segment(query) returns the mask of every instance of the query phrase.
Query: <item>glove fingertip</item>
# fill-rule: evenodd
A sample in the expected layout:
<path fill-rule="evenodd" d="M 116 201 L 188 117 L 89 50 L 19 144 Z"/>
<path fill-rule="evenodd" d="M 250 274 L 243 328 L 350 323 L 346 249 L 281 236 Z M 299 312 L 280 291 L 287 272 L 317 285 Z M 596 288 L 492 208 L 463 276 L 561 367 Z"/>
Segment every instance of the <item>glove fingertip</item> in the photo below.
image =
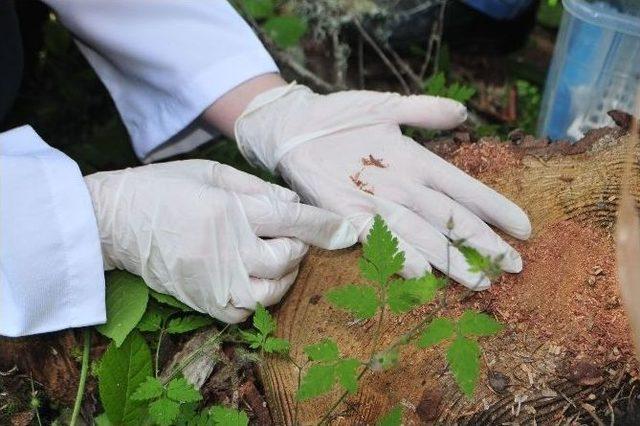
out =
<path fill-rule="evenodd" d="M 340 220 L 335 227 L 321 243 L 320 247 L 329 250 L 341 249 L 353 246 L 358 240 L 358 233 L 351 223 L 345 220 Z"/>

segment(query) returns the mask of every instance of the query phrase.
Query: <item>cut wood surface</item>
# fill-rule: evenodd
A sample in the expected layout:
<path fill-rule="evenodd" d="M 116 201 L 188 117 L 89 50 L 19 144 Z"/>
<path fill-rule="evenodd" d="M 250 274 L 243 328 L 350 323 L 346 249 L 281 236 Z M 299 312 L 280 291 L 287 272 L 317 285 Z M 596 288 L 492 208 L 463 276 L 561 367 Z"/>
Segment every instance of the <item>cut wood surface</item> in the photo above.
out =
<path fill-rule="evenodd" d="M 611 237 L 624 162 L 624 131 L 609 129 L 591 134 L 576 146 L 565 146 L 565 150 L 541 148 L 540 143 L 520 146 L 487 142 L 449 149 L 448 158 L 511 199 L 527 211 L 533 224 L 533 235 L 529 242 L 521 243 L 510 240 L 523 254 L 526 267 L 522 275 L 504 277 L 489 290 L 466 298 L 464 302 L 447 309 L 455 316 L 464 306 L 488 311 L 507 324 L 506 331 L 497 337 L 483 340 L 483 367 L 479 384 L 472 400 L 465 398 L 452 380 L 440 348 L 421 350 L 409 345 L 402 351 L 400 365 L 387 371 L 366 373 L 357 394 L 348 398 L 331 419 L 334 424 L 372 424 L 395 405 L 404 405 L 404 424 L 445 423 L 499 423 L 515 421 L 524 424 L 574 416 L 589 423 L 606 414 L 613 394 L 630 382 L 629 371 L 635 372 L 627 322 L 617 297 L 613 243 Z M 362 282 L 357 265 L 361 250 L 356 248 L 333 252 L 312 250 L 303 265 L 295 285 L 276 311 L 280 336 L 291 340 L 291 356 L 301 365 L 307 360 L 302 348 L 329 336 L 337 342 L 343 355 L 366 360 L 372 349 L 372 321 L 354 322 L 346 313 L 333 309 L 322 296 L 328 289 L 341 284 Z M 275 424 L 293 424 L 296 414 L 297 369 L 285 360 L 270 356 L 263 364 L 261 371 L 268 402 Z M 382 329 L 381 348 L 422 320 L 430 312 L 428 307 L 413 313 L 387 319 Z M 303 424 L 317 423 L 341 393 L 336 388 L 331 395 L 298 404 L 298 419 Z M 637 201 L 640 187 L 636 157 L 630 188 Z M 495 167 L 483 167 L 477 160 L 486 152 L 488 162 L 504 161 Z M 448 290 L 453 300 L 464 295 L 459 285 L 455 284 Z"/>

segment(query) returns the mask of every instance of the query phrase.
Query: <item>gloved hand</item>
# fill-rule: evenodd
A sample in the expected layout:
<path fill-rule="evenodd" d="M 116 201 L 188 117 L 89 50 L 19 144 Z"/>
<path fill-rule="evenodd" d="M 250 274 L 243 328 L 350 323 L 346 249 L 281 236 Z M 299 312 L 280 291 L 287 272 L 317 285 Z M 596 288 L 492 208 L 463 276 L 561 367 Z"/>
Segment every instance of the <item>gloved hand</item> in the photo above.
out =
<path fill-rule="evenodd" d="M 258 303 L 268 305 L 278 302 L 294 281 L 301 260 L 310 244 L 329 249 L 348 247 L 357 241 L 357 234 L 351 225 L 336 214 L 298 203 L 298 196 L 291 191 L 225 165 L 203 160 L 190 160 L 151 165 L 118 171 L 96 173 L 85 178 L 95 209 L 101 241 L 105 269 L 120 268 L 141 276 L 150 287 L 159 292 L 170 294 L 191 307 L 226 322 L 234 323 L 244 320 Z"/>
<path fill-rule="evenodd" d="M 491 224 L 520 239 L 527 239 L 532 229 L 526 214 L 516 205 L 402 134 L 399 125 L 404 124 L 431 129 L 453 128 L 466 120 L 466 108 L 461 104 L 449 99 L 424 96 L 403 97 L 397 94 L 362 91 L 348 91 L 319 96 L 303 85 L 293 84 L 263 92 L 252 101 L 235 123 L 236 140 L 245 157 L 254 164 L 279 173 L 306 202 L 335 212 L 350 220 L 358 231 L 360 242 L 365 239 L 375 214 L 380 214 L 397 236 L 406 259 L 402 276 L 413 277 L 421 275 L 433 266 L 468 287 L 479 291 L 491 285 L 488 279 L 470 272 L 462 254 L 452 247 L 449 267 L 447 252 L 448 220 L 453 219 L 452 239 L 464 239 L 483 254 L 494 256 L 505 254 L 501 267 L 507 272 L 519 272 L 523 266 L 520 255 L 494 232 L 486 223 Z"/>

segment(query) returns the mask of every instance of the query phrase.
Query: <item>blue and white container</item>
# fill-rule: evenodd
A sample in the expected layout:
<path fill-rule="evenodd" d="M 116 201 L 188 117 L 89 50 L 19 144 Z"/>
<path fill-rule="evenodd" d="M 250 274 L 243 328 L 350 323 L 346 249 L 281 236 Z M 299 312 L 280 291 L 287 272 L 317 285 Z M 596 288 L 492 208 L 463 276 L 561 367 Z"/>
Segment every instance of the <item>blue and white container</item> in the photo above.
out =
<path fill-rule="evenodd" d="M 613 124 L 607 114 L 608 110 L 617 109 L 632 113 L 640 85 L 640 0 L 563 0 L 564 12 L 551 66 L 547 78 L 538 127 L 538 136 L 549 136 L 552 140 L 559 139 L 578 140 L 587 130 Z"/>

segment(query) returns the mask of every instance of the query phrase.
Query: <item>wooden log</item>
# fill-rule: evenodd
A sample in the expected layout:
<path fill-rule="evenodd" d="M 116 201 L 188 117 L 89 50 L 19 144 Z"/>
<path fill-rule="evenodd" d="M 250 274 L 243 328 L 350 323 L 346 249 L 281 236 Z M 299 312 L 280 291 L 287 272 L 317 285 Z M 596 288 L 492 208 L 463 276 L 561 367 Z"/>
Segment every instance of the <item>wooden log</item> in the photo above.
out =
<path fill-rule="evenodd" d="M 510 277 L 487 292 L 474 295 L 460 305 L 446 308 L 454 316 L 464 306 L 492 312 L 508 325 L 501 336 L 483 340 L 483 364 L 480 382 L 472 400 L 463 396 L 448 371 L 442 348 L 419 350 L 410 344 L 402 351 L 400 365 L 387 371 L 369 372 L 364 376 L 356 395 L 348 397 L 330 419 L 333 424 L 373 424 L 394 405 L 404 405 L 404 424 L 522 422 L 574 418 L 592 422 L 600 416 L 608 422 L 613 413 L 608 407 L 607 394 L 611 401 L 622 383 L 627 384 L 633 367 L 626 321 L 621 307 L 598 299 L 617 295 L 614 267 L 606 262 L 615 255 L 609 233 L 613 225 L 624 163 L 624 132 L 616 129 L 607 129 L 591 134 L 577 145 L 564 144 L 552 146 L 540 141 L 506 147 L 516 164 L 488 168 L 475 173 L 478 178 L 504 194 L 526 210 L 534 224 L 531 242 L 521 244 L 508 240 L 531 256 L 520 278 Z M 372 349 L 372 322 L 355 322 L 346 314 L 331 307 L 321 295 L 336 285 L 362 282 L 357 265 L 361 250 L 355 248 L 334 252 L 311 250 L 290 293 L 276 310 L 279 334 L 292 343 L 291 357 L 301 366 L 307 360 L 302 348 L 329 336 L 337 342 L 343 355 L 367 360 Z M 289 361 L 271 356 L 262 364 L 261 373 L 270 410 L 276 424 L 304 424 L 316 424 L 342 393 L 337 387 L 330 395 L 302 403 L 296 403 L 297 369 Z M 565 229 L 571 230 L 556 238 L 576 238 L 577 245 L 556 252 L 557 270 L 538 276 L 555 282 L 532 283 L 537 274 L 528 273 L 526 268 L 549 268 L 536 262 L 536 250 L 549 249 L 555 233 Z M 429 308 L 386 320 L 382 328 L 381 348 L 422 320 L 429 312 Z M 586 270 L 591 255 L 608 270 L 591 276 Z M 637 158 L 630 187 L 636 200 L 640 194 Z M 481 144 L 471 148 L 481 155 L 484 149 L 504 151 L 506 145 Z M 544 317 L 540 311 L 556 318 L 557 326 L 542 328 Z M 494 377 L 505 377 L 510 381 L 503 389 L 495 389 Z M 530 311 L 535 319 L 523 320 L 524 304 L 533 303 Z M 604 316 L 611 322 L 611 330 L 600 330 Z M 460 285 L 446 290 L 454 297 L 461 294 Z M 449 148 L 451 159 L 455 163 L 460 150 Z M 588 287 L 592 276 L 595 284 L 595 291 Z M 510 290 L 508 294 L 500 293 L 500 285 Z M 619 336 L 615 345 L 608 334 Z M 577 334 L 594 339 L 590 344 Z M 595 327 L 588 329 L 588 321 L 595 321 Z M 535 289 L 538 284 L 545 286 L 543 291 Z M 508 304 L 510 295 L 514 295 L 514 303 Z M 572 337 L 570 327 L 578 327 Z M 539 298 L 529 301 L 528 294 Z M 577 311 L 563 311 L 568 306 Z"/>

